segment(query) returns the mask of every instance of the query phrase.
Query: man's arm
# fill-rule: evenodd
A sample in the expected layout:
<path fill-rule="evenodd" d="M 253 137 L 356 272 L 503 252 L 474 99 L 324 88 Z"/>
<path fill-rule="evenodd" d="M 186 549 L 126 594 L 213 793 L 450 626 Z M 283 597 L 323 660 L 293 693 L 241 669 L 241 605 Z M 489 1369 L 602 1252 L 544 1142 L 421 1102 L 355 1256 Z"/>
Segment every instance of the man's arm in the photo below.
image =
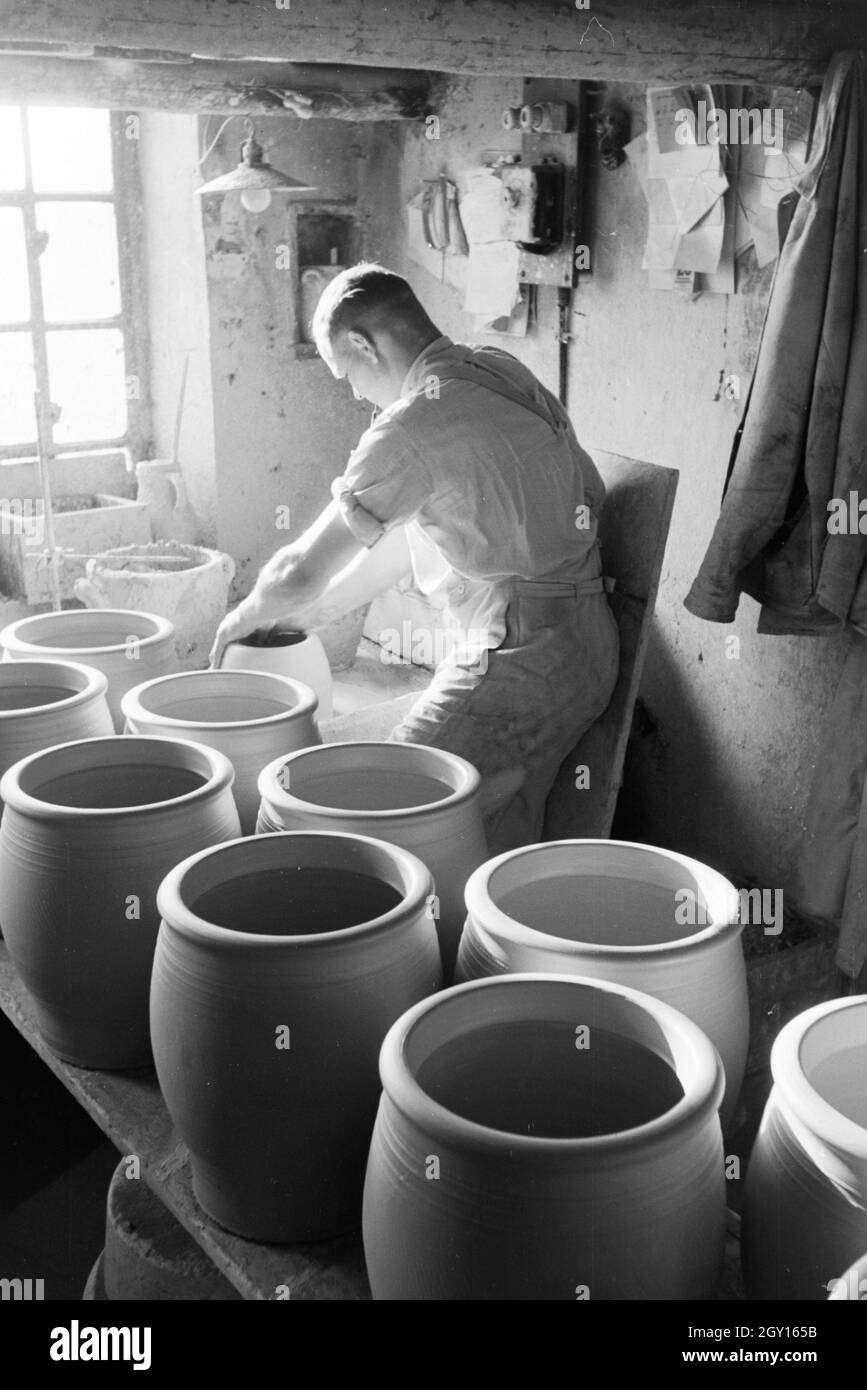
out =
<path fill-rule="evenodd" d="M 330 504 L 299 540 L 281 549 L 265 564 L 250 595 L 222 621 L 211 654 L 211 667 L 219 666 L 226 645 L 282 618 L 302 630 L 324 625 L 367 601 L 402 578 L 410 569 L 410 557 L 403 525 L 388 532 L 370 549 L 363 547 L 346 525 L 336 503 Z"/>
<path fill-rule="evenodd" d="M 211 653 L 211 667 L 218 668 L 227 644 L 242 639 L 280 619 L 295 621 L 315 603 L 331 581 L 364 548 L 344 520 L 336 502 L 331 502 L 298 540 L 278 550 L 263 567 L 251 592 L 220 624 Z"/>

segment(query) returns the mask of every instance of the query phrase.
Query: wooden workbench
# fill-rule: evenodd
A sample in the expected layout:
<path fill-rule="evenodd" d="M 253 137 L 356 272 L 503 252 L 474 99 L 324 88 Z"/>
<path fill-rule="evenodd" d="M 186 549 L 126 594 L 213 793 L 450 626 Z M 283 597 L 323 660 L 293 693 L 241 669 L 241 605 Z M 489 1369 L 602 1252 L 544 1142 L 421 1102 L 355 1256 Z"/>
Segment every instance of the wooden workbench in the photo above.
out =
<path fill-rule="evenodd" d="M 138 1155 L 143 1179 L 246 1300 L 274 1300 L 279 1286 L 287 1286 L 292 1300 L 362 1300 L 370 1298 L 360 1235 L 294 1246 L 266 1245 L 236 1237 L 212 1222 L 202 1211 L 193 1194 L 189 1154 L 173 1129 L 154 1071 L 110 1072 L 81 1069 L 61 1061 L 47 1047 L 37 1029 L 31 999 L 12 966 L 5 943 L 0 940 L 0 1008 L 124 1156 Z"/>
<path fill-rule="evenodd" d="M 0 939 L 0 1008 L 43 1060 L 102 1129 L 123 1156 L 138 1155 L 143 1179 L 246 1300 L 275 1300 L 279 1286 L 288 1287 L 292 1300 L 370 1300 L 361 1235 L 294 1246 L 267 1245 L 242 1239 L 222 1229 L 205 1215 L 193 1194 L 189 1154 L 173 1129 L 154 1071 L 106 1072 L 78 1068 L 61 1061 L 48 1049 L 37 1029 L 31 998 L 15 972 L 4 942 Z M 725 1263 L 717 1296 L 718 1301 L 742 1300 L 744 1296 L 740 1273 L 737 1218 L 731 1213 Z"/>

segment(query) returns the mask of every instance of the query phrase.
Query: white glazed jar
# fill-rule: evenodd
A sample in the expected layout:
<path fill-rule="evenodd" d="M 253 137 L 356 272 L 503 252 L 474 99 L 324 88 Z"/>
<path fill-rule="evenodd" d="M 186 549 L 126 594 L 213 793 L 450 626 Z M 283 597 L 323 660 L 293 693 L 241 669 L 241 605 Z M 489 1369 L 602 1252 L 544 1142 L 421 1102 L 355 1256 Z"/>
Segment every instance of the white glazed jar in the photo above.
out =
<path fill-rule="evenodd" d="M 325 720 L 332 718 L 332 679 L 330 666 L 321 639 L 314 633 L 275 630 L 255 633 L 245 639 L 230 643 L 226 648 L 220 665 L 223 670 L 256 670 L 288 677 L 310 686 L 316 693 L 319 703 L 319 718 Z"/>
<path fill-rule="evenodd" d="M 742 1216 L 742 1258 L 747 1296 L 752 1299 L 787 1300 L 823 1300 L 867 1247 L 867 995 L 824 1002 L 800 1014 L 783 1028 L 772 1047 L 771 1068 L 774 1083 L 748 1165 Z"/>
<path fill-rule="evenodd" d="M 681 1011 L 703 1028 L 722 1056 L 727 1082 L 721 1117 L 724 1125 L 734 1113 L 748 1051 L 749 1017 L 746 976 L 738 919 L 739 896 L 731 883 L 716 871 L 686 856 L 640 844 L 606 840 L 564 840 L 519 848 L 490 860 L 475 872 L 466 885 L 467 918 L 459 950 L 456 981 L 527 971 L 568 973 L 613 981 L 651 994 Z"/>

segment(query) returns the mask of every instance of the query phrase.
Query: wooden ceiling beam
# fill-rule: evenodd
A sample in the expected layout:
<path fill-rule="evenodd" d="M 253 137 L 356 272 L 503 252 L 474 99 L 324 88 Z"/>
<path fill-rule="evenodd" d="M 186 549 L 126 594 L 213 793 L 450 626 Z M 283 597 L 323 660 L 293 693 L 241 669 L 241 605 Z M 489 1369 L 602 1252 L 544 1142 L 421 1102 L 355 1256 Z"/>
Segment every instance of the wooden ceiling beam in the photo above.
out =
<path fill-rule="evenodd" d="M 577 8 L 576 0 L 347 0 L 107 0 L 0 0 L 0 45 L 54 42 L 241 61 L 260 59 L 397 68 L 497 76 L 510 75 L 633 81 L 644 84 L 687 81 L 768 82 L 796 86 L 819 81 L 835 49 L 867 47 L 867 9 L 862 0 L 621 0 L 590 0 L 589 8 Z"/>
<path fill-rule="evenodd" d="M 195 59 L 170 63 L 99 57 L 80 58 L 0 53 L 0 103 L 66 106 L 96 106 L 132 110 L 156 110 L 206 114 L 276 114 L 286 111 L 302 116 L 356 121 L 416 119 L 430 110 L 431 83 L 427 74 L 366 68 L 353 69 L 250 62 L 226 63 Z"/>

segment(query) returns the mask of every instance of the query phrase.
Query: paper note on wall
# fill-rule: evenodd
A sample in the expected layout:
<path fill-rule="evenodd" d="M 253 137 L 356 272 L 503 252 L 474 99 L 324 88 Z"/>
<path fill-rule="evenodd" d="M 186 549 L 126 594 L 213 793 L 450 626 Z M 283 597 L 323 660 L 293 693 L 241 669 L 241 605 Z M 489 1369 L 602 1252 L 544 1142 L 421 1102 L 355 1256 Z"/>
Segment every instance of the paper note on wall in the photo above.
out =
<path fill-rule="evenodd" d="M 722 248 L 725 222 L 722 192 L 729 186 L 724 176 L 709 176 L 714 180 L 703 187 L 700 175 L 687 180 L 654 177 L 649 173 L 648 134 L 642 134 L 625 147 L 628 158 L 635 169 L 648 203 L 648 229 L 642 268 L 646 270 L 674 271 L 684 269 L 713 273 L 717 268 Z"/>
<path fill-rule="evenodd" d="M 502 240 L 503 194 L 503 185 L 501 180 L 489 167 L 465 169 L 460 178 L 459 212 L 467 240 L 470 244 L 495 242 Z"/>
<path fill-rule="evenodd" d="M 470 248 L 464 311 L 490 320 L 510 315 L 520 296 L 519 266 L 520 250 L 514 242 L 500 242 L 471 243 Z"/>

